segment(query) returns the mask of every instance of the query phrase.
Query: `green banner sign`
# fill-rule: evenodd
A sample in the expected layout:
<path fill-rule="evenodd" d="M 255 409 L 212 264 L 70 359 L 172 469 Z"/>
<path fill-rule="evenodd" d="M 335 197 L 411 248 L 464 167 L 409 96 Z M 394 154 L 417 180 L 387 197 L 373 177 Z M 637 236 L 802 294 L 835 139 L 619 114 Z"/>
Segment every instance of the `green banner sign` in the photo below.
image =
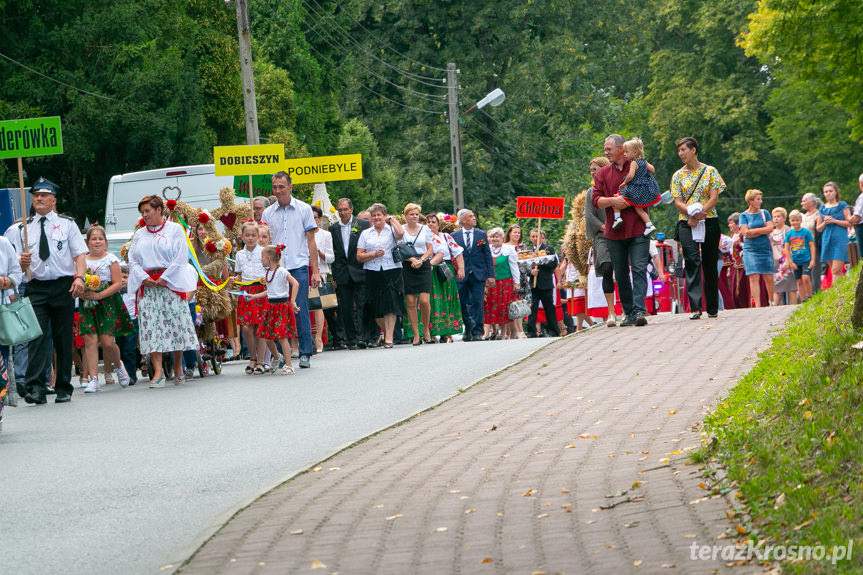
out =
<path fill-rule="evenodd" d="M 263 196 L 268 196 L 272 195 L 271 173 L 264 175 L 252 175 L 252 197 Z M 234 176 L 234 188 L 236 197 L 249 198 L 249 176 Z"/>
<path fill-rule="evenodd" d="M 0 159 L 53 155 L 63 153 L 63 148 L 61 130 L 61 117 L 51 117 L 4 121 L 0 121 Z"/>

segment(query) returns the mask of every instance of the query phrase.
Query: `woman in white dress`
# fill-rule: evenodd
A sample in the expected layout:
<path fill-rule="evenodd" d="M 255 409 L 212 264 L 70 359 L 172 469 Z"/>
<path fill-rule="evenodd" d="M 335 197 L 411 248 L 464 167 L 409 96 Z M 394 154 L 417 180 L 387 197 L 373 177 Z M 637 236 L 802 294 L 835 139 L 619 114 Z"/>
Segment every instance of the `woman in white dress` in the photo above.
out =
<path fill-rule="evenodd" d="M 18 257 L 12 244 L 6 237 L 0 235 L 0 301 L 4 304 L 14 302 L 16 298 L 16 289 L 24 277 L 20 266 Z M 2 346 L 2 356 L 0 356 L 0 429 L 2 429 L 2 423 L 3 407 L 7 400 L 8 384 L 6 365 L 9 353 L 9 346 Z M 13 365 L 10 370 L 14 369 Z"/>
<path fill-rule="evenodd" d="M 173 353 L 174 384 L 179 385 L 185 382 L 182 366 L 182 351 L 196 349 L 198 344 L 193 324 L 186 301 L 189 293 L 196 291 L 197 278 L 193 268 L 188 263 L 189 254 L 185 234 L 180 225 L 164 218 L 162 199 L 154 195 L 143 197 L 137 206 L 142 216 L 143 224 L 133 237 L 129 253 L 129 269 L 128 291 L 136 293 L 139 324 L 140 350 L 142 355 L 149 355 L 154 368 L 149 386 L 153 388 L 165 387 L 165 379 L 162 368 L 162 353 Z"/>
<path fill-rule="evenodd" d="M 315 241 L 319 258 L 318 263 L 321 276 L 325 282 L 330 271 L 329 265 L 335 260 L 331 233 L 321 227 L 323 218 L 323 213 L 320 207 L 313 205 L 312 209 L 315 221 L 318 227 L 315 233 Z M 323 352 L 323 336 L 325 315 L 328 326 L 333 337 L 333 349 L 337 347 L 338 333 L 338 324 L 334 308 L 324 310 L 314 310 L 314 331 L 313 335 L 317 354 Z"/>

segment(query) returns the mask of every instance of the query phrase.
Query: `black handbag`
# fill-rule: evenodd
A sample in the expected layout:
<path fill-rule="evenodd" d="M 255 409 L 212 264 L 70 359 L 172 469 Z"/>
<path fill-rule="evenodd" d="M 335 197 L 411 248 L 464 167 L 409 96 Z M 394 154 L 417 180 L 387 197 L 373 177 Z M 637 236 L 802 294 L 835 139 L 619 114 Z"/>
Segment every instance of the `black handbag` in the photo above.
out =
<path fill-rule="evenodd" d="M 322 310 L 334 308 L 338 306 L 338 301 L 334 287 L 332 282 L 322 282 L 318 288 L 309 288 L 308 306 L 310 310 Z"/>
<path fill-rule="evenodd" d="M 438 279 L 441 284 L 445 284 L 453 279 L 454 275 L 447 264 L 443 261 L 436 265 L 435 270 Z"/>
<path fill-rule="evenodd" d="M 419 231 L 413 242 L 406 242 L 398 243 L 393 247 L 391 252 L 394 262 L 399 263 L 411 258 L 418 258 L 422 256 L 416 249 L 414 245 L 417 238 L 418 238 L 423 226 L 421 226 Z"/>

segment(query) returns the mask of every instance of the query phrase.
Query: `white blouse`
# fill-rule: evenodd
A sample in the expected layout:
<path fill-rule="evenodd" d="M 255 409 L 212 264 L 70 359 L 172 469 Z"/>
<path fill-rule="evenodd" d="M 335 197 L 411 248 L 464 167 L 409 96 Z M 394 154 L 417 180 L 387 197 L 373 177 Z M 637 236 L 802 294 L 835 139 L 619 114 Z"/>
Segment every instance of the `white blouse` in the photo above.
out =
<path fill-rule="evenodd" d="M 114 263 L 121 263 L 118 257 L 112 253 L 108 253 L 100 259 L 96 260 L 88 258 L 86 260 L 86 267 L 89 272 L 90 273 L 98 276 L 102 282 L 111 282 L 111 268 Z"/>
<path fill-rule="evenodd" d="M 516 284 L 520 284 L 520 272 L 518 264 L 518 253 L 514 245 L 507 244 L 502 244 L 499 252 L 494 250 L 496 249 L 490 246 L 491 254 L 493 260 L 503 255 L 508 257 L 508 262 L 513 281 Z"/>
<path fill-rule="evenodd" d="M 384 250 L 384 255 L 370 260 L 363 264 L 363 269 L 374 271 L 388 270 L 402 267 L 401 262 L 397 263 L 393 260 L 391 252 L 392 248 L 396 245 L 397 241 L 395 237 L 393 228 L 386 223 L 379 234 L 374 226 L 363 231 L 360 236 L 357 245 L 358 249 L 362 249 L 367 252 L 374 252 L 379 249 Z"/>
<path fill-rule="evenodd" d="M 407 243 L 413 244 L 417 252 L 421 254 L 425 253 L 428 249 L 429 244 L 433 244 L 433 235 L 427 225 L 422 224 L 416 235 L 413 235 L 408 231 L 407 226 L 402 226 L 404 233 L 401 241 Z"/>
<path fill-rule="evenodd" d="M 261 262 L 261 256 L 263 248 L 258 244 L 251 252 L 245 247 L 236 253 L 235 260 L 235 271 L 241 274 L 241 281 L 248 282 L 263 278 L 266 271 Z"/>
<path fill-rule="evenodd" d="M 166 282 L 168 289 L 179 293 L 194 292 L 197 288 L 197 273 L 188 262 L 189 256 L 185 233 L 179 224 L 168 221 L 160 231 L 152 232 L 147 225 L 139 229 L 133 237 L 129 255 L 129 265 L 130 271 L 127 290 L 133 293 L 137 291 L 148 276 L 147 270 L 162 268 L 166 269 L 161 276 Z"/>
<path fill-rule="evenodd" d="M 270 272 L 265 276 L 270 280 L 266 282 L 267 299 L 290 298 L 290 284 L 288 278 L 292 277 L 288 270 L 280 266 L 274 272 Z"/>
<path fill-rule="evenodd" d="M 444 261 L 449 261 L 453 260 L 463 253 L 464 249 L 455 242 L 451 236 L 447 233 L 440 232 L 436 235 L 432 235 L 432 241 L 434 252 L 434 254 L 441 253 L 444 255 Z"/>
<path fill-rule="evenodd" d="M 332 234 L 320 228 L 317 229 L 315 236 L 316 247 L 319 253 L 323 253 L 325 256 L 325 261 L 318 259 L 318 264 L 320 272 L 323 278 L 323 275 L 330 272 L 329 264 L 334 261 L 334 254 Z"/>
<path fill-rule="evenodd" d="M 22 281 L 24 276 L 20 266 L 18 256 L 13 245 L 6 237 L 0 236 L 0 275 L 7 276 L 12 283 L 12 287 L 2 291 L 2 297 L 0 301 L 6 304 L 8 296 L 15 294 L 15 289 Z"/>

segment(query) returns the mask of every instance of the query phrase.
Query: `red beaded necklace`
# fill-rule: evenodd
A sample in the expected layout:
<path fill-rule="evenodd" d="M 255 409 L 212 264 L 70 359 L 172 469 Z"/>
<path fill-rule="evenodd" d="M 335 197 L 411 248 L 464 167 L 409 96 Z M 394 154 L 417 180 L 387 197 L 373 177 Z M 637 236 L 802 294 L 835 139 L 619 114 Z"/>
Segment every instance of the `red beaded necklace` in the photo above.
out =
<path fill-rule="evenodd" d="M 167 219 L 163 219 L 162 225 L 155 229 L 149 229 L 151 228 L 149 225 L 145 226 L 147 230 L 148 231 L 154 234 L 160 232 L 165 226 L 167 222 Z"/>
<path fill-rule="evenodd" d="M 265 270 L 265 279 L 267 283 L 270 283 L 275 277 L 276 273 L 278 270 L 278 266 L 276 266 L 273 270 L 272 276 L 269 275 L 270 271 L 269 269 Z"/>

